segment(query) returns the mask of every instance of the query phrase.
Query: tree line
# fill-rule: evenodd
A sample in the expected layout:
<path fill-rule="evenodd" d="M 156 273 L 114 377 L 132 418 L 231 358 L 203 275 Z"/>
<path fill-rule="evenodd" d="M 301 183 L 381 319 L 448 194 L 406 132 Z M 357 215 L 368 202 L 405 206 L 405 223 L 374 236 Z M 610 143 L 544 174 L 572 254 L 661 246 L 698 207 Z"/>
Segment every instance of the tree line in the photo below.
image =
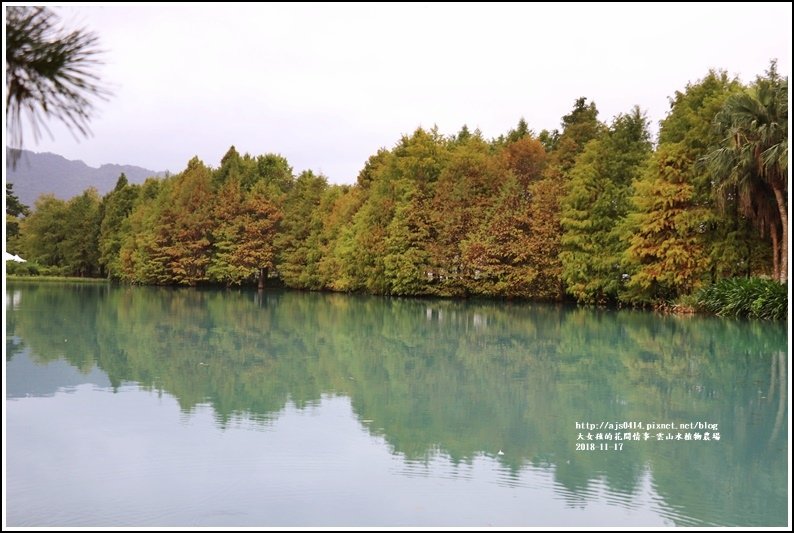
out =
<path fill-rule="evenodd" d="M 9 246 L 34 263 L 62 274 L 105 277 L 127 283 L 194 286 L 205 284 L 237 285 L 278 280 L 288 287 L 390 295 L 483 296 L 553 300 L 571 297 L 582 303 L 644 305 L 674 300 L 723 278 L 761 276 L 787 282 L 787 78 L 778 75 L 774 61 L 765 73 L 748 86 L 715 70 L 673 95 L 654 146 L 645 116 L 637 106 L 607 123 L 600 121 L 595 103 L 580 97 L 557 130 L 534 133 L 523 119 L 507 133 L 491 140 L 465 126 L 453 136 L 421 128 L 368 158 L 354 185 L 335 185 L 309 170 L 296 175 L 285 158 L 272 154 L 252 156 L 230 148 L 216 169 L 193 157 L 181 173 L 135 185 L 120 177 L 114 190 L 101 198 L 92 188 L 68 201 L 42 195 L 30 213 L 6 214 L 16 234 L 8 237 Z"/>

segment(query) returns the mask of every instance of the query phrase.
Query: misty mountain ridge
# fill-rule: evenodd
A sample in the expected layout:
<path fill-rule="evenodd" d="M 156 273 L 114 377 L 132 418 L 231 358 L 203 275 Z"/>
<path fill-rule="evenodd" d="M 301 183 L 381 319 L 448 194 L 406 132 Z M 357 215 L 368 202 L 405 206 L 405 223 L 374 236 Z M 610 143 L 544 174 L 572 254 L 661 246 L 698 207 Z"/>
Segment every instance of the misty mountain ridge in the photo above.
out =
<path fill-rule="evenodd" d="M 6 182 L 13 184 L 13 191 L 22 203 L 32 208 L 40 195 L 49 193 L 60 199 L 67 200 L 81 194 L 90 187 L 95 187 L 101 196 L 110 192 L 115 186 L 120 175 L 124 173 L 130 183 L 143 183 L 147 177 L 161 177 L 165 175 L 164 171 L 155 171 L 132 165 L 104 164 L 97 168 L 89 166 L 81 160 L 69 160 L 62 156 L 48 152 L 39 153 L 27 150 L 17 150 L 6 148 Z M 15 166 L 11 164 L 11 152 L 21 152 Z"/>

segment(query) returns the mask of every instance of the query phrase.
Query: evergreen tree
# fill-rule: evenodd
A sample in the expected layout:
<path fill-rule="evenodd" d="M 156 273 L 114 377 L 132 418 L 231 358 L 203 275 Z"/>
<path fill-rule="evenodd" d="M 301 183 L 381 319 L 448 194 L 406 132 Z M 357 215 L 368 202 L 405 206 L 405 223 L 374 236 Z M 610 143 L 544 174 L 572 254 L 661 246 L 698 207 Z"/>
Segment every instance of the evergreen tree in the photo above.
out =
<path fill-rule="evenodd" d="M 20 218 L 30 214 L 30 209 L 19 201 L 18 197 L 13 193 L 13 184 L 6 182 L 6 211 L 5 215 L 6 225 L 6 250 L 10 253 L 15 254 L 19 252 L 19 244 L 18 240 L 20 233 Z"/>
<path fill-rule="evenodd" d="M 89 188 L 82 194 L 73 198 L 67 203 L 62 223 L 63 229 L 63 237 L 59 245 L 63 258 L 62 266 L 67 274 L 83 277 L 95 276 L 99 274 L 99 232 L 101 216 L 100 205 L 100 199 L 95 188 Z"/>
<path fill-rule="evenodd" d="M 140 192 L 135 200 L 130 214 L 121 224 L 121 244 L 119 252 L 120 278 L 124 281 L 131 283 L 154 284 L 165 284 L 170 282 L 166 269 L 165 256 L 159 252 L 164 235 L 161 235 L 159 224 L 160 215 L 170 196 L 168 190 L 172 185 L 174 176 L 161 181 L 153 178 L 147 179 L 141 187 Z"/>
<path fill-rule="evenodd" d="M 318 272 L 321 287 L 337 291 L 348 292 L 357 289 L 357 276 L 354 270 L 356 263 L 355 259 L 357 251 L 354 244 L 354 237 L 352 229 L 354 217 L 366 199 L 366 191 L 361 185 L 350 188 L 337 186 L 329 188 L 323 200 L 323 205 L 328 207 L 323 210 L 322 229 L 320 235 L 320 241 L 322 245 L 322 256 L 319 261 Z"/>
<path fill-rule="evenodd" d="M 430 256 L 428 247 L 432 232 L 428 215 L 427 198 L 414 183 L 408 183 L 387 229 L 387 234 L 384 264 L 386 282 L 389 294 L 402 295 L 420 295 L 429 293 Z"/>
<path fill-rule="evenodd" d="M 211 171 L 195 156 L 188 164 L 187 169 L 175 178 L 165 210 L 160 214 L 159 231 L 162 238 L 160 250 L 164 255 L 167 262 L 167 270 L 170 278 L 167 282 L 193 286 L 207 280 L 207 268 L 211 258 L 212 248 L 211 234 L 214 224 L 213 214 L 214 194 L 211 182 Z"/>
<path fill-rule="evenodd" d="M 238 264 L 235 260 L 236 253 L 241 243 L 245 229 L 243 194 L 238 175 L 225 179 L 217 195 L 213 213 L 215 223 L 212 230 L 213 254 L 207 272 L 210 281 L 221 283 L 226 285 L 239 284 L 249 279 L 252 273 L 250 269 Z"/>
<path fill-rule="evenodd" d="M 263 181 L 256 184 L 246 196 L 244 204 L 244 230 L 241 241 L 241 245 L 234 256 L 235 264 L 249 269 L 257 275 L 258 285 L 260 289 L 264 288 L 270 271 L 274 269 L 276 264 L 276 238 L 278 225 L 283 216 L 282 211 L 272 201 L 270 197 L 272 189 L 267 182 Z"/>
<path fill-rule="evenodd" d="M 543 139 L 551 138 L 554 142 L 546 141 L 554 146 L 550 153 L 550 168 L 566 176 L 574 165 L 576 158 L 584 149 L 588 142 L 598 137 L 604 131 L 604 125 L 597 119 L 598 111 L 594 102 L 587 103 L 586 97 L 581 97 L 576 100 L 573 110 L 569 114 L 562 116 L 562 133 L 554 131 Z"/>
<path fill-rule="evenodd" d="M 122 173 L 118 178 L 115 188 L 105 196 L 102 203 L 103 207 L 103 215 L 99 230 L 99 264 L 104 268 L 107 275 L 110 279 L 121 279 L 120 251 L 123 237 L 122 226 L 125 220 L 131 213 L 140 187 L 129 185 L 126 175 Z"/>
<path fill-rule="evenodd" d="M 629 246 L 626 252 L 628 268 L 633 271 L 624 300 L 642 303 L 671 300 L 682 294 L 689 294 L 697 287 L 703 275 L 708 269 L 708 252 L 702 234 L 703 227 L 711 222 L 712 211 L 706 206 L 698 205 L 694 200 L 694 187 L 688 182 L 687 173 L 690 162 L 677 144 L 666 144 L 659 147 L 642 178 L 635 182 L 632 211 L 624 223 L 629 233 Z"/>
<path fill-rule="evenodd" d="M 569 189 L 562 203 L 562 250 L 560 254 L 562 265 L 562 276 L 569 293 L 581 302 L 601 304 L 616 301 L 629 274 L 622 269 L 622 256 L 627 245 L 619 227 L 629 211 L 629 196 L 632 184 L 643 168 L 651 150 L 646 119 L 635 106 L 631 114 L 617 116 L 605 135 L 590 142 L 572 168 Z"/>
<path fill-rule="evenodd" d="M 276 240 L 279 258 L 278 267 L 279 277 L 289 286 L 299 288 L 317 288 L 318 282 L 316 272 L 319 259 L 317 250 L 312 247 L 318 244 L 309 241 L 310 236 L 319 233 L 322 223 L 321 218 L 314 216 L 328 185 L 326 177 L 316 175 L 310 171 L 305 171 L 299 175 L 286 197 L 284 208 L 284 215 Z"/>

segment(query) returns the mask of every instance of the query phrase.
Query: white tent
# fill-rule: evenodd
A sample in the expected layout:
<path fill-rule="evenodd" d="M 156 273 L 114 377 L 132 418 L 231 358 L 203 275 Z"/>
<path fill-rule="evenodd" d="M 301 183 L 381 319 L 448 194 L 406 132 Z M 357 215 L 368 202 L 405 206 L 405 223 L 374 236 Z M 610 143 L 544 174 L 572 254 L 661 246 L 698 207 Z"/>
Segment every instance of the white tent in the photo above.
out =
<path fill-rule="evenodd" d="M 13 255 L 6 252 L 4 253 L 5 257 L 5 261 L 13 261 L 22 263 L 27 261 L 23 259 L 17 255 Z"/>

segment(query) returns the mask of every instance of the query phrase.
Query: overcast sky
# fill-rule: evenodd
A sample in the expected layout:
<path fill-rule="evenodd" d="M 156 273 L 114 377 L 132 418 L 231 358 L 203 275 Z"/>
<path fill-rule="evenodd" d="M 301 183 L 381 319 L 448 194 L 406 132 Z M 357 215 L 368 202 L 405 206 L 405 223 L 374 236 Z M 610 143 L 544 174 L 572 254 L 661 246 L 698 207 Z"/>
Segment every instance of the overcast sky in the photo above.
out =
<path fill-rule="evenodd" d="M 791 3 L 612 5 L 466 4 L 358 5 L 143 5 L 57 8 L 65 26 L 83 26 L 99 35 L 105 64 L 97 71 L 115 93 L 108 102 L 100 102 L 91 126 L 94 136 L 76 142 L 67 130 L 53 125 L 54 139 L 26 137 L 25 149 L 49 151 L 96 166 L 105 163 L 133 164 L 156 170 L 181 171 L 194 154 L 214 167 L 231 144 L 254 155 L 276 151 L 288 159 L 296 173 L 308 168 L 326 175 L 334 183 L 353 183 L 365 160 L 380 147 L 392 147 L 404 133 L 436 124 L 442 134 L 455 134 L 464 123 L 490 138 L 510 130 L 523 115 L 533 130 L 555 129 L 580 95 L 595 101 L 604 121 L 639 104 L 655 126 L 669 108 L 668 97 L 717 67 L 748 82 L 767 68 L 770 59 L 777 58 L 780 74 L 791 75 Z"/>

